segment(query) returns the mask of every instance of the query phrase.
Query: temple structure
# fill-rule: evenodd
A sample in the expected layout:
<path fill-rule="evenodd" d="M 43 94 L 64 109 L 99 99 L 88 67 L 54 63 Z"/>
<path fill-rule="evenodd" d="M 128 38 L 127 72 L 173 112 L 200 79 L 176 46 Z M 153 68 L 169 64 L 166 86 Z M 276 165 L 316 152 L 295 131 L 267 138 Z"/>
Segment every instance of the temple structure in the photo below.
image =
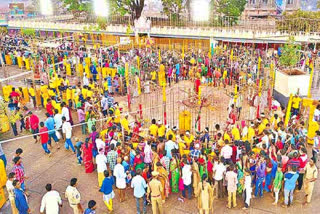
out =
<path fill-rule="evenodd" d="M 276 16 L 281 15 L 284 11 L 288 13 L 295 11 L 301 8 L 301 0 L 248 0 L 243 16 L 247 18 L 261 18 L 272 17 Z"/>

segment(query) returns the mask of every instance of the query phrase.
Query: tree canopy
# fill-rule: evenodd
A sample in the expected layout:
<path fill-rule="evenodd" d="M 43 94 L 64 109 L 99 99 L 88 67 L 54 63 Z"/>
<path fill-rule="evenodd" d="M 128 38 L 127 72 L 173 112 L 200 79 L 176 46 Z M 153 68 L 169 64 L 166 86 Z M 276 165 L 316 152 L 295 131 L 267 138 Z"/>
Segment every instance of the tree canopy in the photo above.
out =
<path fill-rule="evenodd" d="M 228 16 L 238 17 L 241 16 L 242 12 L 244 11 L 247 0 L 211 0 L 211 8 L 213 9 L 221 15 Z"/>
<path fill-rule="evenodd" d="M 112 14 L 116 14 L 123 15 L 128 14 L 130 15 L 132 19 L 139 19 L 142 13 L 144 7 L 145 1 L 146 0 L 110 0 L 111 12 Z"/>
<path fill-rule="evenodd" d="M 296 66 L 300 59 L 300 56 L 299 51 L 301 48 L 301 46 L 296 44 L 293 36 L 291 36 L 288 41 L 281 50 L 281 55 L 279 59 L 282 66 L 290 67 L 291 68 L 295 66 Z"/>

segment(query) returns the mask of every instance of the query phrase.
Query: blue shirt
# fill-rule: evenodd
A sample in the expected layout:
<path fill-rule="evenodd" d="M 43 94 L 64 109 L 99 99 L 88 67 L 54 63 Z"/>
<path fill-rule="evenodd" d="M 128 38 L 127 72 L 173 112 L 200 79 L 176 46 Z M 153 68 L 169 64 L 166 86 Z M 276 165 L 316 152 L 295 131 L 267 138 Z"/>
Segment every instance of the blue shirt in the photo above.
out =
<path fill-rule="evenodd" d="M 106 195 L 110 194 L 113 191 L 112 186 L 114 183 L 114 181 L 112 177 L 106 177 L 103 181 L 102 185 L 100 189 L 100 193 L 101 192 Z"/>
<path fill-rule="evenodd" d="M 258 177 L 263 178 L 266 176 L 265 173 L 266 167 L 266 163 L 261 163 L 260 166 L 257 166 L 257 173 L 256 173 Z"/>
<path fill-rule="evenodd" d="M 96 67 L 97 66 L 91 65 L 90 68 L 91 73 L 94 74 L 98 74 Z"/>
<path fill-rule="evenodd" d="M 19 212 L 19 214 L 27 214 L 28 212 L 29 207 L 27 202 L 26 197 L 24 193 L 21 189 L 16 189 L 15 187 L 14 191 L 15 195 L 15 203 L 17 208 Z"/>
<path fill-rule="evenodd" d="M 285 180 L 284 189 L 289 190 L 294 190 L 296 185 L 296 182 L 299 176 L 299 174 L 297 173 L 289 172 L 285 174 Z M 292 176 L 289 175 L 293 174 L 292 175 Z"/>
<path fill-rule="evenodd" d="M 84 213 L 85 214 L 96 214 L 95 210 L 93 210 L 89 208 L 87 208 Z"/>
<path fill-rule="evenodd" d="M 134 177 L 131 182 L 131 188 L 134 188 L 134 195 L 136 198 L 140 198 L 144 196 L 146 192 L 145 190 L 147 187 L 147 186 L 146 182 L 142 176 L 138 175 Z"/>
<path fill-rule="evenodd" d="M 49 132 L 47 133 L 51 134 L 55 133 L 54 132 L 55 127 L 54 126 L 55 122 L 54 124 L 54 119 L 51 117 L 49 117 L 45 122 L 45 126 L 47 127 Z"/>
<path fill-rule="evenodd" d="M 176 64 L 176 75 L 179 75 L 180 73 L 180 64 L 178 64 L 180 63 Z"/>

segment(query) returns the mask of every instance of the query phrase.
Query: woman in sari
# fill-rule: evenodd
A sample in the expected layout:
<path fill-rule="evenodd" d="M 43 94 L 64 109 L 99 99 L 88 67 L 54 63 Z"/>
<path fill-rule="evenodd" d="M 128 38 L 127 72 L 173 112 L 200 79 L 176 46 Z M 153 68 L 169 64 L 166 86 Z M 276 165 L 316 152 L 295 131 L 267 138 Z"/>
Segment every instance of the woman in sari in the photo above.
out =
<path fill-rule="evenodd" d="M 157 165 L 157 172 L 159 172 L 158 180 L 160 181 L 164 191 L 161 192 L 161 197 L 163 201 L 164 202 L 166 198 L 167 197 L 169 196 L 170 188 L 170 186 L 168 177 L 168 173 L 166 169 L 164 168 L 160 162 L 159 162 L 155 165 Z"/>
<path fill-rule="evenodd" d="M 144 168 L 144 164 L 143 159 L 140 153 L 137 153 L 137 154 L 134 159 L 134 169 L 136 172 L 138 168 L 139 169 L 142 171 Z"/>
<path fill-rule="evenodd" d="M 92 150 L 93 148 L 93 144 L 91 143 L 89 143 L 89 139 L 87 138 L 85 142 L 82 146 L 83 156 L 83 160 L 85 168 L 85 172 L 88 173 L 92 173 L 94 171 L 93 156 Z"/>
<path fill-rule="evenodd" d="M 198 163 L 195 161 L 193 161 L 192 167 L 193 183 L 193 188 L 194 190 L 198 189 L 198 187 L 200 180 L 200 176 Z M 197 192 L 194 192 L 196 198 L 197 196 L 198 198 L 198 196 Z"/>
<path fill-rule="evenodd" d="M 171 180 L 171 189 L 173 193 L 178 193 L 179 191 L 179 177 L 180 179 L 179 167 L 178 167 L 179 165 L 177 159 L 174 157 L 173 156 L 170 164 Z"/>
<path fill-rule="evenodd" d="M 240 195 L 243 191 L 244 187 L 244 171 L 243 158 L 241 154 L 239 158 L 240 159 L 236 162 L 237 174 L 238 183 L 237 186 L 237 191 Z"/>

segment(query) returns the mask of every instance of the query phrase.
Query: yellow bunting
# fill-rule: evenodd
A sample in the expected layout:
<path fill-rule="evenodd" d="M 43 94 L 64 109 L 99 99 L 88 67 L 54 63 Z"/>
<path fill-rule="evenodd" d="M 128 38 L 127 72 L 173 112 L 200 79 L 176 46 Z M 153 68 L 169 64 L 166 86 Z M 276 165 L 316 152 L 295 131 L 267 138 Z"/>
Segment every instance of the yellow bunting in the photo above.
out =
<path fill-rule="evenodd" d="M 138 55 L 137 57 L 137 65 L 138 71 L 140 68 L 140 59 Z"/>
<path fill-rule="evenodd" d="M 262 60 L 260 56 L 259 55 L 258 62 L 258 68 L 259 72 L 261 68 L 261 62 Z"/>

